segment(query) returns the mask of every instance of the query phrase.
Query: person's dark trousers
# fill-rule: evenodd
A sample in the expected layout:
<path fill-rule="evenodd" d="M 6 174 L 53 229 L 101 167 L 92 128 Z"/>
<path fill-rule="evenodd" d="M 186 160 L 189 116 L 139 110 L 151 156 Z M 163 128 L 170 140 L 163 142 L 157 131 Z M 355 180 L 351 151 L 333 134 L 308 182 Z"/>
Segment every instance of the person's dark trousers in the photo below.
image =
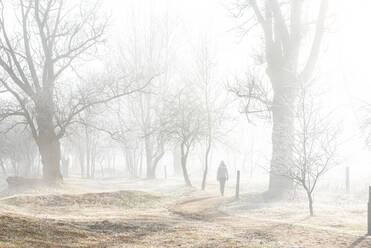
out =
<path fill-rule="evenodd" d="M 225 182 L 227 181 L 224 179 L 219 179 L 220 188 L 220 192 L 222 196 L 224 196 Z"/>

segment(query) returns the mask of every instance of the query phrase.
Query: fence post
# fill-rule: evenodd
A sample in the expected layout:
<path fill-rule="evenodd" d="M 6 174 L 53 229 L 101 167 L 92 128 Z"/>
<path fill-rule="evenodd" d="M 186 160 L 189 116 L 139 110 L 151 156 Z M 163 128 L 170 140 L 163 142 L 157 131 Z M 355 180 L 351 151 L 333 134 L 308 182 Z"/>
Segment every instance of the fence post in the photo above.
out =
<path fill-rule="evenodd" d="M 237 170 L 237 174 L 236 189 L 236 196 L 235 196 L 237 200 L 239 198 L 239 194 L 240 180 L 240 170 Z"/>
<path fill-rule="evenodd" d="M 368 235 L 371 236 L 371 186 L 369 186 L 369 194 L 368 209 Z"/>
<path fill-rule="evenodd" d="M 350 171 L 349 167 L 346 167 L 346 193 L 349 194 L 350 192 Z"/>

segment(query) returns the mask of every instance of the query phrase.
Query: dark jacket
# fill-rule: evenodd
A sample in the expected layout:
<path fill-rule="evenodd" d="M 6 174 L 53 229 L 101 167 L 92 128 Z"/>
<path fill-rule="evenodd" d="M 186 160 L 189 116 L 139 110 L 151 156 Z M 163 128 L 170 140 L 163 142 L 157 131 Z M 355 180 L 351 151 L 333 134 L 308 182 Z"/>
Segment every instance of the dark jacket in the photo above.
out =
<path fill-rule="evenodd" d="M 228 171 L 225 165 L 226 164 L 221 164 L 218 169 L 217 174 L 217 180 L 219 181 L 224 180 L 228 180 Z"/>

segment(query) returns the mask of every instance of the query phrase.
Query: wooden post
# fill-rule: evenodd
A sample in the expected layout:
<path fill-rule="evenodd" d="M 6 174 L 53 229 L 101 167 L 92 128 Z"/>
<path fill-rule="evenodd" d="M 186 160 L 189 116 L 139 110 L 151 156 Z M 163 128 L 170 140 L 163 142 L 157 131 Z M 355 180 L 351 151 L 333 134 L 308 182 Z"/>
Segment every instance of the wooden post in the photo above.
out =
<path fill-rule="evenodd" d="M 369 194 L 368 209 L 368 235 L 371 236 L 371 186 L 369 186 Z"/>
<path fill-rule="evenodd" d="M 168 167 L 164 166 L 164 176 L 166 180 L 167 178 L 167 168 Z"/>
<path fill-rule="evenodd" d="M 350 176 L 349 167 L 346 167 L 346 193 L 349 194 L 350 192 Z"/>
<path fill-rule="evenodd" d="M 237 174 L 236 189 L 236 199 L 240 198 L 239 197 L 239 193 L 240 179 L 240 170 L 237 170 Z"/>

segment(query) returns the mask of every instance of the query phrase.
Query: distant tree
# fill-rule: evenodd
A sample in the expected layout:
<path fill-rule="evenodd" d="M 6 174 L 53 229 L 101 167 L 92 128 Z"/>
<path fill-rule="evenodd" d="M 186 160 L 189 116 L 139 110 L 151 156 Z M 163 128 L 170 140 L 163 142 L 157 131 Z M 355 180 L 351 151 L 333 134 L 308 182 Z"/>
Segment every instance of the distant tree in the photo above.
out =
<path fill-rule="evenodd" d="M 207 125 L 207 115 L 204 107 L 197 95 L 192 92 L 194 92 L 190 86 L 181 90 L 176 94 L 170 97 L 167 102 L 166 119 L 164 126 L 167 134 L 174 142 L 176 144 L 180 146 L 181 162 L 182 170 L 184 179 L 187 186 L 192 186 L 188 171 L 188 161 L 191 150 L 197 142 L 200 142 L 205 136 Z"/>
<path fill-rule="evenodd" d="M 125 108 L 121 108 L 121 114 L 117 117 L 121 119 L 125 117 L 127 126 L 131 131 L 135 133 L 137 139 L 143 143 L 146 166 L 146 178 L 151 179 L 156 178 L 156 171 L 159 162 L 163 157 L 165 153 L 165 148 L 169 140 L 168 136 L 164 130 L 165 112 L 164 110 L 166 102 L 164 99 L 166 92 L 162 91 L 156 84 L 161 84 L 161 79 L 157 78 L 154 83 L 147 87 L 145 92 L 138 92 L 130 97 L 124 102 L 121 103 L 125 105 Z M 125 120 L 118 120 L 121 122 Z"/>
<path fill-rule="evenodd" d="M 7 132 L 0 135 L 0 166 L 4 174 L 12 174 L 15 176 L 24 176 L 28 177 L 33 176 L 37 176 L 39 173 L 39 169 L 37 165 L 37 159 L 38 155 L 37 149 L 28 130 L 20 127 L 15 127 Z"/>
<path fill-rule="evenodd" d="M 90 118 L 92 118 L 89 112 L 90 111 L 85 111 L 84 115 L 84 120 L 82 123 L 81 127 L 83 135 L 82 136 L 84 137 L 77 142 L 84 143 L 85 145 L 85 149 L 83 149 L 85 153 L 85 168 L 86 178 L 94 178 L 95 176 L 96 167 L 97 161 L 97 157 L 99 153 L 99 149 L 102 144 L 104 144 L 104 138 L 102 134 L 97 130 L 84 123 L 90 123 Z"/>
<path fill-rule="evenodd" d="M 141 16 L 142 7 L 137 13 L 134 6 L 132 17 L 129 21 L 129 28 L 125 30 L 124 35 L 119 47 L 119 58 L 117 58 L 120 69 L 134 75 L 134 81 L 139 84 L 143 78 L 150 77 L 154 77 L 152 83 L 142 92 L 138 92 L 132 95 L 129 102 L 124 102 L 129 107 L 121 110 L 129 111 L 135 126 L 139 127 L 138 134 L 138 139 L 143 141 L 146 169 L 146 178 L 151 179 L 156 178 L 156 171 L 159 162 L 165 154 L 165 147 L 167 140 L 162 130 L 163 97 L 167 94 L 167 90 L 170 79 L 170 72 L 172 52 L 172 41 L 173 35 L 172 24 L 168 16 Z M 153 6 L 149 6 L 150 10 L 154 11 Z"/>
<path fill-rule="evenodd" d="M 223 133 L 223 125 L 227 119 L 226 112 L 225 99 L 222 98 L 223 94 L 220 93 L 224 91 L 217 80 L 216 65 L 216 61 L 213 50 L 213 46 L 205 33 L 198 46 L 195 53 L 195 59 L 194 68 L 191 70 L 194 72 L 189 80 L 189 84 L 193 84 L 195 89 L 194 94 L 198 97 L 205 115 L 205 132 L 203 133 L 204 137 L 201 138 L 203 144 L 205 148 L 204 156 L 202 181 L 200 189 L 205 190 L 209 166 L 210 154 L 213 146 Z"/>
<path fill-rule="evenodd" d="M 116 123 L 109 133 L 110 133 L 112 139 L 118 143 L 120 147 L 126 163 L 126 169 L 130 176 L 136 178 L 141 176 L 142 170 L 143 145 L 141 141 L 141 135 L 140 129 L 134 119 L 138 113 L 132 112 L 130 111 L 130 107 L 125 106 L 129 108 L 123 108 L 117 111 L 117 119 L 115 119 Z M 123 112 L 122 109 L 128 110 Z"/>

